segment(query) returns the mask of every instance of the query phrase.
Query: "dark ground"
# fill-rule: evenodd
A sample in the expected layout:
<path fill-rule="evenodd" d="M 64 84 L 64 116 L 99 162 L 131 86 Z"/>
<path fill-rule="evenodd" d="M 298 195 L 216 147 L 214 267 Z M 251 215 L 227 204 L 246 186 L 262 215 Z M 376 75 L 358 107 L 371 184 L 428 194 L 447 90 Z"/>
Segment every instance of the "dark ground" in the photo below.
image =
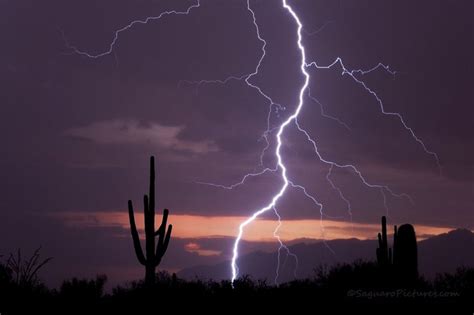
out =
<path fill-rule="evenodd" d="M 313 278 L 286 283 L 276 287 L 263 281 L 256 281 L 248 277 L 243 277 L 236 281 L 233 288 L 229 281 L 216 282 L 212 281 L 186 281 L 165 273 L 158 273 L 156 285 L 152 287 L 146 287 L 141 280 L 117 287 L 111 293 L 104 293 L 105 276 L 98 276 L 94 279 L 73 279 L 64 281 L 59 289 L 49 289 L 36 278 L 28 282 L 17 278 L 15 272 L 2 264 L 0 279 L 0 314 L 116 314 L 120 313 L 137 314 L 145 311 L 149 313 L 162 313 L 166 310 L 187 310 L 225 313 L 239 311 L 253 312 L 256 308 L 265 310 L 265 315 L 270 310 L 294 312 L 300 310 L 306 313 L 321 314 L 343 309 L 350 312 L 377 313 L 395 313 L 405 309 L 411 313 L 430 314 L 436 313 L 451 314 L 471 314 L 474 309 L 474 268 L 459 268 L 454 274 L 440 274 L 432 281 L 419 278 L 411 284 L 403 284 L 391 274 L 383 270 L 376 263 L 359 261 L 351 264 L 339 265 L 328 270 L 321 267 L 316 270 Z"/>

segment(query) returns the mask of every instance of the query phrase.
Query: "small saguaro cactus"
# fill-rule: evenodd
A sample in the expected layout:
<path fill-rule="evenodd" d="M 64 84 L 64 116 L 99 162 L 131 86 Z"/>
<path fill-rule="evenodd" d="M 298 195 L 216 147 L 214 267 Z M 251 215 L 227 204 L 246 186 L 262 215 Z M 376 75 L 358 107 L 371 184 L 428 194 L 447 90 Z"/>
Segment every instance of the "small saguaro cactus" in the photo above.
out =
<path fill-rule="evenodd" d="M 156 268 L 160 263 L 168 247 L 172 230 L 172 226 L 171 224 L 167 227 L 168 209 L 164 209 L 163 213 L 162 222 L 159 228 L 155 231 L 155 176 L 154 157 L 151 155 L 150 162 L 149 196 L 144 195 L 144 216 L 145 238 L 145 243 L 146 257 L 144 254 L 141 245 L 138 231 L 135 222 L 133 205 L 131 200 L 128 201 L 129 218 L 132 238 L 136 255 L 139 262 L 145 266 L 145 283 L 152 286 L 155 282 L 155 274 Z M 158 240 L 155 247 L 155 237 L 158 236 Z"/>
<path fill-rule="evenodd" d="M 379 246 L 376 250 L 376 253 L 378 264 L 383 267 L 386 267 L 392 264 L 392 249 L 388 247 L 387 231 L 386 224 L 386 217 L 382 215 L 382 234 L 378 232 L 378 242 Z"/>
<path fill-rule="evenodd" d="M 403 224 L 398 229 L 395 227 L 394 239 L 393 246 L 394 250 L 393 263 L 395 269 L 401 281 L 408 282 L 415 281 L 418 277 L 417 243 L 415 229 L 411 224 Z"/>
<path fill-rule="evenodd" d="M 417 248 L 416 235 L 414 227 L 410 224 L 403 224 L 397 229 L 396 225 L 394 226 L 393 249 L 388 247 L 386 220 L 385 215 L 382 218 L 382 233 L 378 233 L 378 248 L 376 249 L 377 263 L 387 272 L 393 275 L 398 282 L 405 285 L 409 285 L 415 281 L 418 277 Z"/>

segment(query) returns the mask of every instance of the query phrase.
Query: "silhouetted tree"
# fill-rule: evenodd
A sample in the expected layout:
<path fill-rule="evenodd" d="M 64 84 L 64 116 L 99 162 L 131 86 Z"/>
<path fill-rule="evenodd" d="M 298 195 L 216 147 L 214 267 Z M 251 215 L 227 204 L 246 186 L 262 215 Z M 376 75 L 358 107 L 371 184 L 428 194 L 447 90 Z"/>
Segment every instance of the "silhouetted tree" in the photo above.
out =
<path fill-rule="evenodd" d="M 167 227 L 168 209 L 164 209 L 162 220 L 162 222 L 158 230 L 155 230 L 155 176 L 154 157 L 150 156 L 150 162 L 149 197 L 144 194 L 144 216 L 145 238 L 145 242 L 146 258 L 143 252 L 141 245 L 138 231 L 136 227 L 133 206 L 131 199 L 128 202 L 130 227 L 135 251 L 138 261 L 145 266 L 145 283 L 152 286 L 155 282 L 155 275 L 156 267 L 160 264 L 161 260 L 167 249 L 169 243 L 172 230 L 172 226 L 171 224 Z M 158 236 L 158 241 L 155 249 L 155 237 Z"/>

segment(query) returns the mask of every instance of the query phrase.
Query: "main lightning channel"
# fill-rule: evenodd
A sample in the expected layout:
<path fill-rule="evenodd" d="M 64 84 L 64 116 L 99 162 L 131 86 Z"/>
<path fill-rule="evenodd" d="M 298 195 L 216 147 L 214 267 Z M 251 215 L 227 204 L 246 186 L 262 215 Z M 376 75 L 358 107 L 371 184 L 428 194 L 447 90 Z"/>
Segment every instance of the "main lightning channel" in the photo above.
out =
<path fill-rule="evenodd" d="M 303 106 L 305 93 L 308 86 L 310 77 L 306 70 L 306 55 L 304 46 L 302 44 L 302 28 L 303 26 L 295 12 L 286 0 L 282 0 L 283 6 L 293 18 L 297 25 L 297 42 L 298 48 L 301 54 L 301 61 L 300 68 L 304 78 L 304 82 L 299 93 L 299 101 L 294 113 L 287 118 L 280 126 L 276 135 L 277 143 L 275 154 L 277 158 L 277 164 L 279 169 L 281 169 L 281 176 L 283 180 L 283 185 L 278 193 L 274 196 L 269 204 L 254 213 L 246 220 L 240 224 L 238 235 L 235 240 L 233 248 L 233 256 L 231 262 L 232 276 L 231 281 L 234 282 L 238 275 L 237 260 L 239 256 L 238 248 L 244 232 L 244 228 L 251 223 L 262 214 L 274 208 L 277 202 L 284 194 L 289 184 L 289 181 L 286 174 L 287 170 L 280 153 L 282 142 L 281 137 L 288 125 L 297 118 Z"/>

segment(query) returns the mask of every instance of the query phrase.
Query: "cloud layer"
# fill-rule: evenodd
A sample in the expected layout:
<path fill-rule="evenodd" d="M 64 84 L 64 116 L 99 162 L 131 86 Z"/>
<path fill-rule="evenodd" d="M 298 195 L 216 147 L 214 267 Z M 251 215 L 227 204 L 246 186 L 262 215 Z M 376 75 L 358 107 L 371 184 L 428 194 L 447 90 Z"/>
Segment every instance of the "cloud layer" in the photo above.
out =
<path fill-rule="evenodd" d="M 108 120 L 95 122 L 85 126 L 73 128 L 66 130 L 65 134 L 71 136 L 93 141 L 100 144 L 108 144 L 141 145 L 145 144 L 157 146 L 159 149 L 189 152 L 196 154 L 204 154 L 219 151 L 214 142 L 209 140 L 199 141 L 184 140 L 180 138 L 186 126 L 164 126 L 157 123 L 151 123 L 143 124 L 136 120 L 128 120 Z"/>

